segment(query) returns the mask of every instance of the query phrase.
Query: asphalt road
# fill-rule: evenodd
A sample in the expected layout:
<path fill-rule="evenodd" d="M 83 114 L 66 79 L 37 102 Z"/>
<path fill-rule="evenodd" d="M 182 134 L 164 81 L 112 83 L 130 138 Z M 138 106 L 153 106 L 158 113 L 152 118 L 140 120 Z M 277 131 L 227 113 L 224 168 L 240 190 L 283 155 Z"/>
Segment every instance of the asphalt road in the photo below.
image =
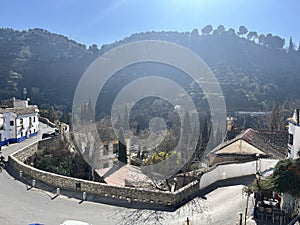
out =
<path fill-rule="evenodd" d="M 52 132 L 54 131 L 54 128 L 52 128 L 45 124 L 40 122 L 39 125 L 39 133 L 35 136 L 29 139 L 25 139 L 25 140 L 19 143 L 12 144 L 8 146 L 2 146 L 2 152 L 5 157 L 12 154 L 18 150 L 24 147 L 29 145 L 34 142 L 41 139 L 43 133 Z"/>
<path fill-rule="evenodd" d="M 4 171 L 0 176 L 1 189 L 0 194 L 1 203 L 0 208 L 1 212 L 0 217 L 0 225 L 23 225 L 33 223 L 39 223 L 53 225 L 57 225 L 68 219 L 75 219 L 92 222 L 94 224 L 112 224 L 112 221 L 107 221 L 105 218 L 108 211 L 111 207 L 107 205 L 92 203 L 84 203 L 79 204 L 79 200 L 73 199 L 68 199 L 62 196 L 56 198 L 53 201 L 50 194 L 37 189 L 33 189 L 27 190 L 27 186 L 11 177 Z"/>
<path fill-rule="evenodd" d="M 15 179 L 4 170 L 0 175 L 0 225 L 27 225 L 31 223 L 41 223 L 47 225 L 58 225 L 68 219 L 73 219 L 85 221 L 95 225 L 118 225 L 151 224 L 182 225 L 188 216 L 192 224 L 204 225 L 209 224 L 213 225 L 236 224 L 238 212 L 245 212 L 246 198 L 242 196 L 242 192 L 243 184 L 248 184 L 254 178 L 245 177 L 222 182 L 200 192 L 197 197 L 175 211 L 171 212 L 148 210 L 133 209 L 108 205 L 100 203 L 84 202 L 74 198 L 68 198 L 61 195 L 52 200 L 54 194 L 34 188 L 30 189 L 23 183 Z M 3 148 L 3 154 L 7 155 L 28 144 L 41 138 L 41 133 L 48 129 L 44 124 L 42 130 L 37 137 L 30 139 L 18 144 Z M 250 202 L 250 212 L 252 201 Z"/>
<path fill-rule="evenodd" d="M 23 225 L 33 223 L 42 223 L 46 225 L 58 225 L 66 219 L 75 219 L 85 221 L 95 225 L 110 225 L 117 224 L 121 225 L 146 224 L 183 224 L 187 217 L 194 224 L 235 224 L 238 212 L 245 210 L 246 198 L 242 196 L 241 191 L 243 185 L 234 185 L 217 188 L 204 195 L 199 196 L 173 212 L 132 209 L 90 202 L 82 202 L 78 199 L 61 196 L 51 200 L 54 194 L 33 188 L 28 190 L 26 185 L 10 176 L 5 170 L 0 176 L 1 189 L 0 194 L 1 203 L 0 208 L 1 212 L 0 217 L 0 225 Z"/>

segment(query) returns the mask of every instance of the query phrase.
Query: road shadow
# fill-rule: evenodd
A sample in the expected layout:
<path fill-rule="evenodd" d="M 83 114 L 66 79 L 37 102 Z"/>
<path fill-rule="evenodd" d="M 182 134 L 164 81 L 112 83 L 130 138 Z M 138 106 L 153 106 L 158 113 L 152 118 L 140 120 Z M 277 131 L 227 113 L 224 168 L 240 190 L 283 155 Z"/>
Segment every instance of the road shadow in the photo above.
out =
<path fill-rule="evenodd" d="M 55 200 L 59 195 L 57 194 L 52 197 L 51 196 L 51 200 Z"/>
<path fill-rule="evenodd" d="M 61 195 L 67 198 L 79 200 L 79 204 L 81 204 L 85 201 L 88 202 L 93 202 L 111 205 L 121 207 L 136 209 L 144 209 L 173 212 L 187 203 L 196 197 L 199 197 L 206 200 L 206 195 L 211 192 L 220 187 L 230 186 L 235 185 L 250 185 L 256 176 L 250 176 L 240 177 L 219 181 L 199 191 L 185 200 L 179 204 L 175 206 L 165 206 L 154 203 L 146 202 L 138 202 L 126 199 L 127 198 L 119 198 L 108 196 L 86 193 L 86 197 L 84 201 L 82 199 L 83 197 L 83 192 L 79 189 L 80 190 L 70 189 L 61 189 L 59 195 L 56 194 L 57 187 L 53 187 L 46 184 L 40 181 L 36 180 L 36 182 L 33 190 L 42 192 L 49 196 L 50 200 L 54 200 Z M 29 176 L 25 175 L 22 176 L 9 166 L 6 169 L 9 175 L 17 181 L 24 183 L 29 188 L 28 190 L 32 189 L 32 180 L 34 179 Z"/>
<path fill-rule="evenodd" d="M 255 178 L 255 175 L 250 175 L 248 176 L 238 177 L 226 179 L 227 180 L 222 180 L 218 181 L 203 189 L 199 191 L 199 192 L 197 196 L 203 199 L 206 199 L 206 195 L 212 192 L 218 188 L 230 186 L 241 185 L 249 186 L 247 185 L 251 185 Z"/>
<path fill-rule="evenodd" d="M 251 220 L 247 222 L 247 224 L 252 225 L 279 225 L 280 223 L 280 221 L 274 221 L 274 224 L 272 220 L 268 219 L 269 220 L 263 219 L 258 219 L 254 218 L 252 219 Z M 288 224 L 287 222 L 283 222 L 282 225 L 286 225 Z"/>

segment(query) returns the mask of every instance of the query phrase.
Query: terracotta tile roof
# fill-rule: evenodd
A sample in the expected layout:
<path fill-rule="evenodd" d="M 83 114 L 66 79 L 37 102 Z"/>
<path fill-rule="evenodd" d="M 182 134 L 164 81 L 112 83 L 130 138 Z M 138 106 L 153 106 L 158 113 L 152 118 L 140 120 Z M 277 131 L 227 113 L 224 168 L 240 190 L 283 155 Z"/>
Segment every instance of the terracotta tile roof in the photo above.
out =
<path fill-rule="evenodd" d="M 233 154 L 238 155 L 254 155 L 258 154 L 263 155 L 267 155 L 266 153 L 260 150 L 254 146 L 250 144 L 242 139 L 240 139 L 218 150 L 217 153 L 219 155 Z"/>
<path fill-rule="evenodd" d="M 258 130 L 254 130 L 250 128 L 246 130 L 242 133 L 233 139 L 229 141 L 224 142 L 215 148 L 210 154 L 219 154 L 219 152 L 223 154 L 226 152 L 221 150 L 228 146 L 233 144 L 239 140 L 242 140 L 253 146 L 257 149 L 264 152 L 266 155 L 270 155 L 276 158 L 284 158 L 287 154 L 288 131 L 282 131 L 259 130 Z M 240 154 L 238 148 L 235 154 Z M 230 155 L 235 153 L 234 152 L 230 151 Z M 250 150 L 249 154 L 253 154 Z"/>
<path fill-rule="evenodd" d="M 117 186 L 130 186 L 139 187 L 148 186 L 152 183 L 151 179 L 141 172 L 140 168 L 135 166 L 129 165 L 126 165 L 122 166 L 116 166 L 102 169 L 98 169 L 94 171 L 101 177 L 105 179 L 104 180 L 107 184 Z"/>

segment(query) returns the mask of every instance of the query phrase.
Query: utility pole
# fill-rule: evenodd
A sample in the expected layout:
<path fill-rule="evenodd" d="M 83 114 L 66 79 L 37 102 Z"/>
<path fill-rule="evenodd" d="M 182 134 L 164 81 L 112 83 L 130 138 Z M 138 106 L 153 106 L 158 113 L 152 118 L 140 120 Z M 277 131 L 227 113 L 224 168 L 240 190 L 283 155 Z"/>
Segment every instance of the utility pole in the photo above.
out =
<path fill-rule="evenodd" d="M 239 225 L 242 225 L 242 220 L 243 214 L 241 212 L 239 215 Z"/>
<path fill-rule="evenodd" d="M 250 194 L 247 194 L 247 199 L 245 213 L 244 221 L 244 225 L 246 225 L 247 217 L 248 210 L 248 206 L 249 198 Z"/>

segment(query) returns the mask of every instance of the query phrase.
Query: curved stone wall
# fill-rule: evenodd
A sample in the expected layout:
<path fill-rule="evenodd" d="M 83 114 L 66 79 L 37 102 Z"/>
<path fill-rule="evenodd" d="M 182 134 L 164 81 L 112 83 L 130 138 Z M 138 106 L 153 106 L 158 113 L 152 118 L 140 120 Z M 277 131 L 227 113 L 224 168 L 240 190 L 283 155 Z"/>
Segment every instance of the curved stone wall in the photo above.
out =
<path fill-rule="evenodd" d="M 80 191 L 93 194 L 111 197 L 118 199 L 124 199 L 132 201 L 157 204 L 163 206 L 176 206 L 194 196 L 199 190 L 199 181 L 195 181 L 180 189 L 174 192 L 168 192 L 157 190 L 152 190 L 137 188 L 112 186 L 97 182 L 90 181 L 63 176 L 40 170 L 25 164 L 25 159 L 33 155 L 37 151 L 39 144 L 50 144 L 54 139 L 46 139 L 39 142 L 36 142 L 31 145 L 21 149 L 12 155 L 8 157 L 8 163 L 16 172 L 22 171 L 24 175 L 30 176 L 31 178 L 49 185 L 53 187 L 68 190 L 76 190 L 76 183 L 80 182 Z"/>
<path fill-rule="evenodd" d="M 239 163 L 220 165 L 210 168 L 202 175 L 200 179 L 192 182 L 180 189 L 174 192 L 168 192 L 157 190 L 152 190 L 129 187 L 122 187 L 112 186 L 101 183 L 62 176 L 37 169 L 25 164 L 24 161 L 35 153 L 40 145 L 51 145 L 55 144 L 56 139 L 45 139 L 19 150 L 8 158 L 8 163 L 16 172 L 23 171 L 23 175 L 28 175 L 33 179 L 40 181 L 55 188 L 60 188 L 63 190 L 74 190 L 79 191 L 76 188 L 76 183 L 80 183 L 80 191 L 98 195 L 111 197 L 117 199 L 123 199 L 133 202 L 149 203 L 156 204 L 161 206 L 176 207 L 195 196 L 200 190 L 220 180 L 236 177 L 251 175 L 256 173 L 257 164 L 260 171 L 262 171 L 274 167 L 278 160 L 274 160 L 262 159 L 256 162 L 255 161 L 244 163 Z"/>

